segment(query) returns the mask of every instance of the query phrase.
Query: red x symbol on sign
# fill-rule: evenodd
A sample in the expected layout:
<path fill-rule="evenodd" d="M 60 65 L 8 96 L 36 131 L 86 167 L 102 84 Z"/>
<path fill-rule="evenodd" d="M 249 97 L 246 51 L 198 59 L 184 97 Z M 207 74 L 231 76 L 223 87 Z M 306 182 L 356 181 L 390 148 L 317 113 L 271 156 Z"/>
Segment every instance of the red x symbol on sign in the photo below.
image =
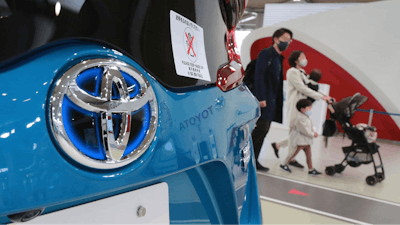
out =
<path fill-rule="evenodd" d="M 193 45 L 194 35 L 191 39 L 190 41 L 189 38 L 186 32 L 185 33 L 186 37 L 188 42 L 189 42 L 189 47 L 187 53 L 189 55 L 191 49 L 193 51 L 195 58 L 196 56 L 196 55 L 193 48 L 192 43 Z"/>

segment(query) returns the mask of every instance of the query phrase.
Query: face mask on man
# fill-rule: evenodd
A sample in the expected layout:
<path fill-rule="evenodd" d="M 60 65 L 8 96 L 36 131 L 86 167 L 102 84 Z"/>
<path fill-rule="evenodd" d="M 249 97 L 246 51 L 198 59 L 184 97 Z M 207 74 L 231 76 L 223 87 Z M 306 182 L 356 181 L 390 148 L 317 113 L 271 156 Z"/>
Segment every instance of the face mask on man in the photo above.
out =
<path fill-rule="evenodd" d="M 308 60 L 306 59 L 304 59 L 300 61 L 299 64 L 301 67 L 305 67 L 308 63 Z"/>
<path fill-rule="evenodd" d="M 305 114 L 309 117 L 310 117 L 312 113 L 310 112 L 312 111 L 305 111 Z"/>
<path fill-rule="evenodd" d="M 289 42 L 285 42 L 281 41 L 279 42 L 281 43 L 277 44 L 278 48 L 281 52 L 287 49 L 289 45 Z"/>

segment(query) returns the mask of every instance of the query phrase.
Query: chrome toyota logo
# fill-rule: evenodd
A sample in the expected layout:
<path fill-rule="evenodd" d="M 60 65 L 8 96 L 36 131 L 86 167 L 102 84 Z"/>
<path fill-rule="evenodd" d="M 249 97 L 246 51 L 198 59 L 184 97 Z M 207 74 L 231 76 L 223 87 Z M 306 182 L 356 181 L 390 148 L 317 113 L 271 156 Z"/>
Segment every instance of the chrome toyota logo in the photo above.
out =
<path fill-rule="evenodd" d="M 50 122 L 55 138 L 63 151 L 77 162 L 92 168 L 105 169 L 117 168 L 128 164 L 136 159 L 147 150 L 153 139 L 156 131 L 158 116 L 157 104 L 154 91 L 145 77 L 135 68 L 121 61 L 113 59 L 94 59 L 83 61 L 69 69 L 57 80 L 50 99 Z"/>

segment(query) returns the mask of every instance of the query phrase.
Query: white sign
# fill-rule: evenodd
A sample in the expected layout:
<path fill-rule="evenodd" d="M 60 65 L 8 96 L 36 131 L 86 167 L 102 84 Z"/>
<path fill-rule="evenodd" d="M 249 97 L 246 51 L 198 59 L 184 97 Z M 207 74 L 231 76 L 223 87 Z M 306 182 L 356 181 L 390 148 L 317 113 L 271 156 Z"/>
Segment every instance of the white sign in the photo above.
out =
<path fill-rule="evenodd" d="M 170 17 L 171 37 L 173 54 L 176 71 L 178 75 L 202 80 L 211 81 L 208 66 L 205 52 L 204 37 L 203 28 L 199 26 L 195 23 L 186 18 L 171 10 L 170 13 Z"/>

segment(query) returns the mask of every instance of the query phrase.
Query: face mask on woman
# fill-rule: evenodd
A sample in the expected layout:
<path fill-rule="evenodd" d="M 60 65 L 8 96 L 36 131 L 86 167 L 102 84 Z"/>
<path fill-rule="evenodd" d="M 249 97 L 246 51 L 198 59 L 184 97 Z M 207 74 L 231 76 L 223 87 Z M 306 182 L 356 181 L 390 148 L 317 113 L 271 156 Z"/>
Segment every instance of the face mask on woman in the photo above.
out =
<path fill-rule="evenodd" d="M 287 49 L 289 45 L 289 42 L 285 42 L 281 41 L 279 42 L 281 43 L 277 44 L 278 48 L 281 52 Z"/>
<path fill-rule="evenodd" d="M 308 60 L 306 59 L 304 59 L 300 61 L 299 64 L 301 67 L 305 67 L 308 63 Z"/>

